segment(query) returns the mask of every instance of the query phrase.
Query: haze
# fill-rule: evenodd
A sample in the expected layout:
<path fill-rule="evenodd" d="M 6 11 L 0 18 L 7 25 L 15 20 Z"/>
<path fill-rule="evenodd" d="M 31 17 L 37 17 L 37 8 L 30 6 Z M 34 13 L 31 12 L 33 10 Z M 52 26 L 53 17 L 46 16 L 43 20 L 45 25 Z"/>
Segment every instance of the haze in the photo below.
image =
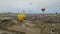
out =
<path fill-rule="evenodd" d="M 22 13 L 24 9 L 26 13 L 30 13 L 29 11 L 31 11 L 31 13 L 40 13 L 44 13 L 39 9 L 43 8 L 47 8 L 46 9 L 45 13 L 56 13 L 54 12 L 60 13 L 60 0 L 0 0 L 0 13 L 7 13 L 8 12 L 19 13 L 17 12 Z M 32 3 L 32 5 L 29 4 Z"/>

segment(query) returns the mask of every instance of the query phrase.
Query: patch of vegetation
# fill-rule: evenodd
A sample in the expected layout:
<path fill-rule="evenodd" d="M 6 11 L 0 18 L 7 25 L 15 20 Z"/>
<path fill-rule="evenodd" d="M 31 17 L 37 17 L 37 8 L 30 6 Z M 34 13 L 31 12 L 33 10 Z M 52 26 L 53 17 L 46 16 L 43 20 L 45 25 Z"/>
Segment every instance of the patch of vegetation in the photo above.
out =
<path fill-rule="evenodd" d="M 17 24 L 11 21 L 7 21 L 5 22 L 0 23 L 0 30 L 2 30 L 10 32 L 17 34 L 26 34 L 23 32 L 12 30 L 8 30 L 8 27 L 10 27 L 14 25 L 15 25 Z M 1 34 L 8 34 L 4 32 L 4 33 Z"/>
<path fill-rule="evenodd" d="M 4 32 L 1 34 L 9 34 L 5 32 Z"/>
<path fill-rule="evenodd" d="M 7 28 L 12 26 L 16 24 L 17 23 L 15 23 L 11 21 L 7 22 L 4 22 L 0 23 L 0 29 L 7 29 Z"/>
<path fill-rule="evenodd" d="M 46 23 L 42 21 L 38 21 L 31 24 L 35 24 L 34 28 L 41 28 L 45 23 L 46 25 Z"/>
<path fill-rule="evenodd" d="M 6 31 L 17 34 L 27 34 L 24 32 L 16 31 L 14 30 L 2 29 L 2 30 Z"/>
<path fill-rule="evenodd" d="M 12 30 L 8 30 L 11 32 L 15 32 L 17 34 L 26 34 L 26 33 L 18 31 Z"/>

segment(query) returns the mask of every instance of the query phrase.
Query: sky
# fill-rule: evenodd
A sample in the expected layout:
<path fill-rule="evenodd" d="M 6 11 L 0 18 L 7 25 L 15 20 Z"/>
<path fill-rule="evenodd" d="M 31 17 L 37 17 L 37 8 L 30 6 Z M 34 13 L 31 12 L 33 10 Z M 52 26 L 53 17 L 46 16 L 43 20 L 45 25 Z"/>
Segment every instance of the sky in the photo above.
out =
<path fill-rule="evenodd" d="M 16 13 L 23 13 L 23 10 L 25 10 L 25 13 L 44 13 L 40 10 L 43 8 L 47 9 L 45 11 L 45 13 L 57 13 L 55 12 L 60 13 L 60 0 L 0 0 L 0 13 L 5 13 L 9 12 Z"/>

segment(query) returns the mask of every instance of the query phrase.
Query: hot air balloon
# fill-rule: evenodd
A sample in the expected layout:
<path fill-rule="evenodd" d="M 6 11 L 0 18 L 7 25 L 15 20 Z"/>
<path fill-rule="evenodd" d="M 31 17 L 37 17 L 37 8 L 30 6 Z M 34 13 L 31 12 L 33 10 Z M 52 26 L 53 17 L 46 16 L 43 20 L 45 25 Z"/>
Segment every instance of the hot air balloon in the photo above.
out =
<path fill-rule="evenodd" d="M 58 14 L 57 11 L 56 14 Z"/>
<path fill-rule="evenodd" d="M 17 16 L 19 21 L 22 22 L 24 19 L 25 15 L 23 14 L 18 14 L 18 16 Z"/>
<path fill-rule="evenodd" d="M 32 3 L 29 4 L 32 5 Z"/>
<path fill-rule="evenodd" d="M 42 8 L 41 11 L 43 12 L 47 9 L 44 8 Z"/>
<path fill-rule="evenodd" d="M 25 13 L 25 10 L 23 10 L 23 13 Z"/>

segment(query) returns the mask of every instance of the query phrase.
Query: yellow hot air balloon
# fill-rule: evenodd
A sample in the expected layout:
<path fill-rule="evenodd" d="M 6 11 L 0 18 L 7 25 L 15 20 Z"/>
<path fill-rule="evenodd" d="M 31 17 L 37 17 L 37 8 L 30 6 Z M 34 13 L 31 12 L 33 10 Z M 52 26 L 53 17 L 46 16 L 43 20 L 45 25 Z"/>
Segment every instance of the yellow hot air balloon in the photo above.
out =
<path fill-rule="evenodd" d="M 18 19 L 20 22 L 24 20 L 25 15 L 23 14 L 18 14 Z"/>

